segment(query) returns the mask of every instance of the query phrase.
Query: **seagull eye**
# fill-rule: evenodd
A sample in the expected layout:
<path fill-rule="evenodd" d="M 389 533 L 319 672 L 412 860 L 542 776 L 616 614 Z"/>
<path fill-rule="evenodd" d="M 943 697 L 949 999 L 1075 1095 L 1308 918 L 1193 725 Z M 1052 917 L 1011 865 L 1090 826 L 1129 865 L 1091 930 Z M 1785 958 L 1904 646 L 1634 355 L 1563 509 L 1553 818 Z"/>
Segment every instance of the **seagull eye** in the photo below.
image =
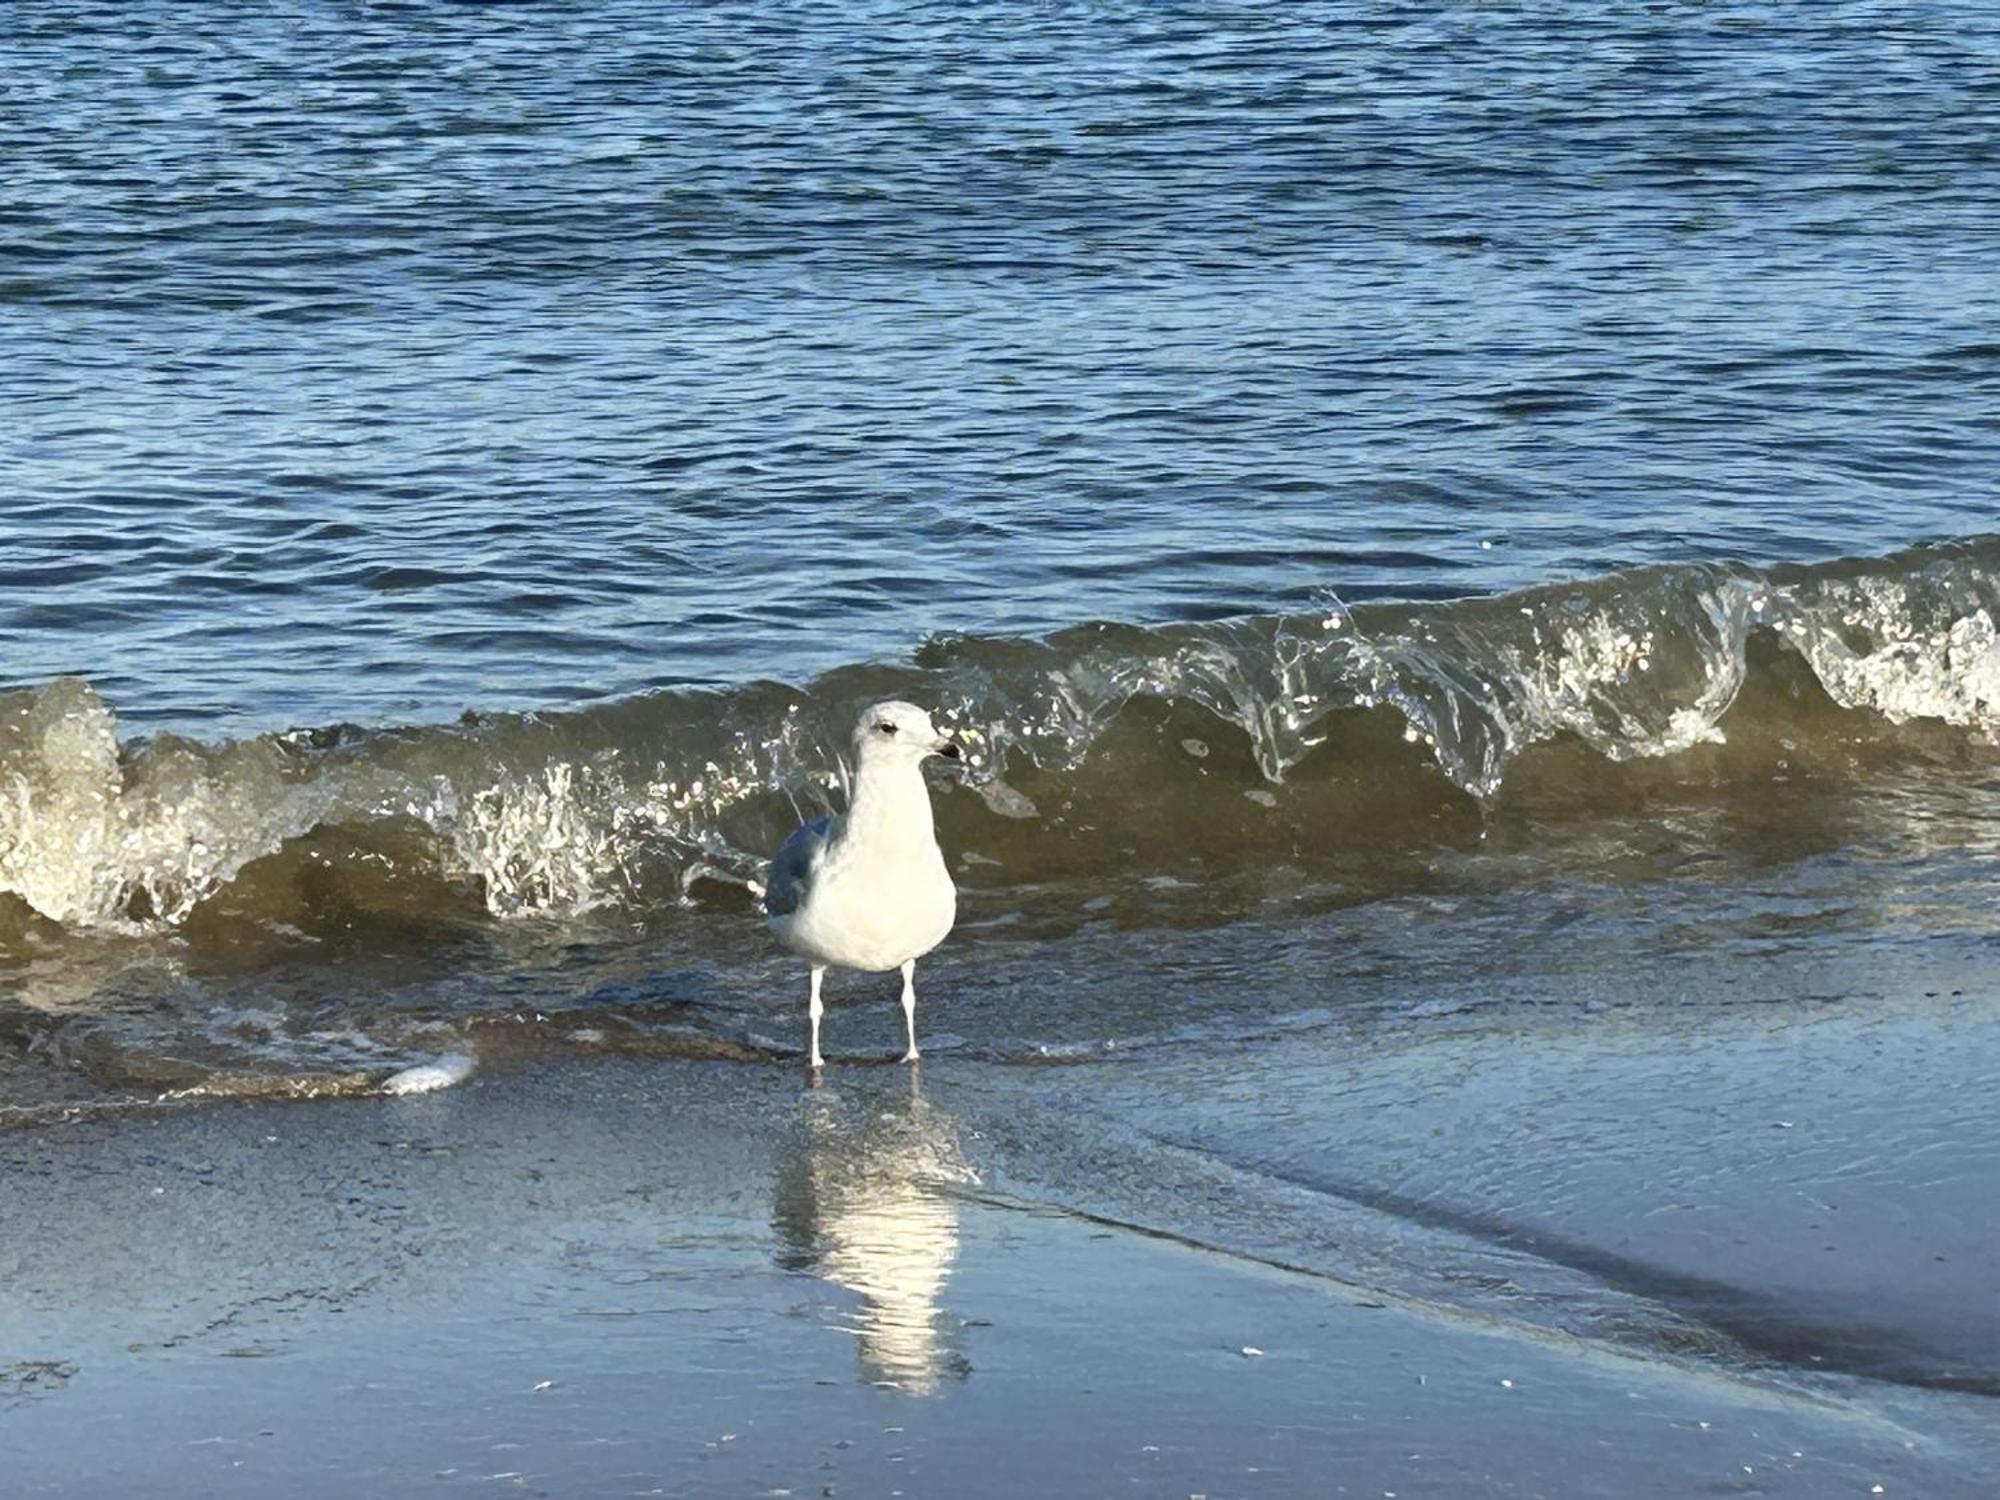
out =
<path fill-rule="evenodd" d="M 892 736 L 896 734 L 897 730 L 897 726 L 893 723 L 885 721 L 880 723 L 876 726 L 879 732 L 885 735 Z"/>

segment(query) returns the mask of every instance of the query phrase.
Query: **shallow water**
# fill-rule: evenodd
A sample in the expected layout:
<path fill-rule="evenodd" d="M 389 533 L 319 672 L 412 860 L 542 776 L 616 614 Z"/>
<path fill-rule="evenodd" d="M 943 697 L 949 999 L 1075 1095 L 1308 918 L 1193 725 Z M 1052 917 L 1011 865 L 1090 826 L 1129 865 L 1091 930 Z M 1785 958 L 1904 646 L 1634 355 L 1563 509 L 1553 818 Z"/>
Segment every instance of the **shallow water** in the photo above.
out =
<path fill-rule="evenodd" d="M 1528 1253 L 1406 1227 L 1395 1241 L 1401 1262 L 1434 1273 L 1426 1288 L 1395 1286 L 1362 1259 L 1393 1216 L 1121 1131 L 1069 1090 L 1042 1100 L 1026 1071 L 852 1069 L 814 1094 L 773 1070 L 608 1059 L 486 1079 L 433 1098 L 211 1109 L 0 1134 L 0 1165 L 12 1187 L 0 1327 L 0 1403 L 24 1496 L 94 1496 L 137 1472 L 164 1498 L 507 1488 L 560 1496 L 751 1491 L 1092 1495 L 1131 1488 L 1286 1499 L 1333 1485 L 1357 1493 L 1681 1497 L 1694 1488 L 1805 1499 L 1878 1493 L 1972 1500 L 1989 1493 L 1994 1441 L 1982 1399 L 1819 1372 L 1747 1371 L 1687 1324 L 1667 1351 L 1581 1340 L 1535 1318 L 1584 1307 L 1638 1340 L 1655 1324 L 1643 1301 L 1572 1277 L 1558 1299 Z M 1147 1218 L 1172 1197 L 1182 1230 Z"/>

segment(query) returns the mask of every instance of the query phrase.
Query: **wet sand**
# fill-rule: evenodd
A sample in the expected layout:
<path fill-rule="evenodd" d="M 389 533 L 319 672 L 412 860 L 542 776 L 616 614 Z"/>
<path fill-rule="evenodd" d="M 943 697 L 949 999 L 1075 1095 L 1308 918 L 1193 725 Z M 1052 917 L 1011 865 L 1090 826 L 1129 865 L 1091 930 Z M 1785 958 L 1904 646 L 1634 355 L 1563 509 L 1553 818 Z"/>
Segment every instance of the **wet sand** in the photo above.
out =
<path fill-rule="evenodd" d="M 2000 1462 L 1980 1381 L 1994 1366 L 1991 1289 L 1991 1095 L 1931 1091 L 1935 1115 L 1976 1110 L 1973 1150 L 1940 1133 L 1915 1174 L 1781 1159 L 1773 1142 L 1843 1148 L 1828 1068 L 1861 1080 L 1854 1133 L 1885 1139 L 1883 1109 L 1908 1122 L 1916 1077 L 1967 1085 L 2000 1024 L 1963 1000 L 1886 1023 L 1842 1019 L 1755 1045 L 1738 1030 L 1635 1038 L 1610 1025 L 1540 1047 L 1513 1037 L 1504 1100 L 1490 1041 L 1436 1035 L 1329 1067 L 1323 1049 L 1262 1047 L 1234 1077 L 1259 1108 L 1232 1112 L 1211 1055 L 1199 1089 L 1182 1088 L 1180 1055 L 1048 1070 L 933 1059 L 917 1087 L 896 1068 L 837 1066 L 815 1093 L 789 1068 L 681 1061 L 565 1058 L 496 1069 L 438 1096 L 162 1109 L 0 1134 L 7 1231 L 0 1265 L 0 1427 L 14 1496 L 766 1495 L 1649 1496 L 1987 1496 Z M 1872 1230 L 1822 1251 L 1785 1188 L 1832 1177 Z M 1728 1286 L 1760 1308 L 1808 1308 L 1791 1350 L 1689 1290 Z M 1578 1140 L 1615 1098 L 1661 1122 L 1607 1158 Z M 1828 1109 L 1759 1097 L 1754 1119 L 1727 1112 L 1733 1079 L 1786 1077 Z M 1134 1125 L 1128 1096 L 1170 1097 L 1182 1138 Z M 1846 1359 L 1825 1324 L 1847 1305 L 1878 1328 Z M 1657 1174 L 1699 1160 L 1712 1190 Z M 1871 1280 L 1821 1272 L 1834 1261 L 1873 1265 Z M 1464 1151 L 1425 1146 L 1454 1130 Z"/>

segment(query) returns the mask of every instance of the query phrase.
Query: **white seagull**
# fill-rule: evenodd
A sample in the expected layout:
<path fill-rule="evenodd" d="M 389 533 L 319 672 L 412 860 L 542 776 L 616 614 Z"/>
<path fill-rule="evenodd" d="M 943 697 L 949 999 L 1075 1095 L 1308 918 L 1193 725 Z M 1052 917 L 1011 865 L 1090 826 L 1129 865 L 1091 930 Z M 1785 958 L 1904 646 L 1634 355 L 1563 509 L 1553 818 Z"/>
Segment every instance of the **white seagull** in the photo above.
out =
<path fill-rule="evenodd" d="M 959 744 L 936 731 L 926 711 L 906 702 L 888 701 L 866 709 L 852 736 L 857 766 L 849 808 L 843 817 L 820 817 L 797 828 L 778 850 L 769 869 L 764 904 L 769 926 L 779 940 L 810 963 L 810 1067 L 820 1069 L 821 984 L 829 965 L 877 973 L 900 968 L 908 1045 L 903 1061 L 916 1061 L 914 962 L 935 948 L 955 925 L 956 892 L 935 837 L 932 808 L 920 764 L 931 755 L 960 759 Z"/>

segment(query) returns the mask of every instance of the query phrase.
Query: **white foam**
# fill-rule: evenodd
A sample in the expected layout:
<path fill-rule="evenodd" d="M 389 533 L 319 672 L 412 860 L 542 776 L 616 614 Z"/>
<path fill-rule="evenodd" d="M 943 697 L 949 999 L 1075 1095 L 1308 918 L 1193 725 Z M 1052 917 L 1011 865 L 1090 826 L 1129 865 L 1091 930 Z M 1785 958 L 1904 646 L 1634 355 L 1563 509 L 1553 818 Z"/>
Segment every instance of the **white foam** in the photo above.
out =
<path fill-rule="evenodd" d="M 2000 632 L 1987 608 L 1954 599 L 1948 590 L 1934 586 L 1942 598 L 1929 598 L 1901 582 L 1865 579 L 1850 585 L 1815 610 L 1800 609 L 1783 627 L 1832 698 L 1844 707 L 1870 709 L 1897 723 L 1934 717 L 1995 737 L 2000 734 Z"/>
<path fill-rule="evenodd" d="M 506 779 L 463 800 L 449 829 L 462 865 L 481 877 L 489 910 L 497 917 L 539 912 L 575 916 L 612 901 L 621 869 L 618 846 L 600 787 L 568 762 L 555 762 L 528 776 Z"/>
<path fill-rule="evenodd" d="M 338 788 L 292 785 L 268 743 L 203 747 L 165 735 L 129 762 L 121 750 L 115 717 L 88 684 L 67 678 L 8 697 L 0 722 L 5 774 L 0 776 L 0 890 L 12 891 L 45 916 L 70 925 L 129 934 L 176 927 L 204 899 L 245 865 L 320 821 Z"/>

